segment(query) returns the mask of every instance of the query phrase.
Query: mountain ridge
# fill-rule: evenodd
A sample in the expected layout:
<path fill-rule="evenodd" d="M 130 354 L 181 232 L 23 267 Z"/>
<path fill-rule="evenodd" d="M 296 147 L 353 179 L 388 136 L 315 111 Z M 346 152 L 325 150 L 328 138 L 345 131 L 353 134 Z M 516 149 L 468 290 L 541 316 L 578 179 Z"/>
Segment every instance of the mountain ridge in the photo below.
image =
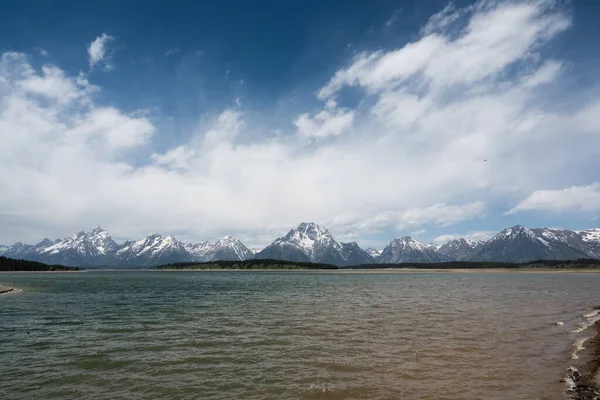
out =
<path fill-rule="evenodd" d="M 600 228 L 573 230 L 549 228 L 528 228 L 518 225 L 502 230 L 487 241 L 474 242 L 464 238 L 453 239 L 441 245 L 426 244 L 408 236 L 395 237 L 382 251 L 371 248 L 363 249 L 355 242 L 345 243 L 336 241 L 327 229 L 316 224 L 303 222 L 262 249 L 251 250 L 238 239 L 228 235 L 213 243 L 207 242 L 189 243 L 182 242 L 169 235 L 152 234 L 138 240 L 129 240 L 119 244 L 113 240 L 108 232 L 99 227 L 94 228 L 88 232 L 81 231 L 66 238 L 53 240 L 46 238 L 33 245 L 18 242 L 11 246 L 0 246 L 0 255 L 51 264 L 86 267 L 101 266 L 117 266 L 148 267 L 172 263 L 190 262 L 237 261 L 255 259 L 275 259 L 299 262 L 308 262 L 348 266 L 364 264 L 415 263 L 436 263 L 452 261 L 493 262 L 523 262 L 547 259 L 564 260 L 568 259 L 593 258 L 600 259 Z"/>

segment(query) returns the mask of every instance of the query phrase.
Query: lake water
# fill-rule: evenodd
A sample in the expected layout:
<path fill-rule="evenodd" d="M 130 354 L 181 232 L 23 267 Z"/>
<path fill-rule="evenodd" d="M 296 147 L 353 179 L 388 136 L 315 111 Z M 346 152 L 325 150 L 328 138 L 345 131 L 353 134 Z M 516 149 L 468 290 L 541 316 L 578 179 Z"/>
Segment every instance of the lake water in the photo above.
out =
<path fill-rule="evenodd" d="M 574 342 L 592 335 L 592 329 L 577 329 L 593 317 L 590 307 L 600 305 L 600 273 L 419 273 L 291 272 L 95 272 L 40 274 L 0 274 L 0 283 L 20 288 L 21 292 L 0 296 L 0 399 L 300 399 L 311 398 L 334 399 L 564 399 L 566 368 L 585 360 L 585 349 L 574 359 Z"/>

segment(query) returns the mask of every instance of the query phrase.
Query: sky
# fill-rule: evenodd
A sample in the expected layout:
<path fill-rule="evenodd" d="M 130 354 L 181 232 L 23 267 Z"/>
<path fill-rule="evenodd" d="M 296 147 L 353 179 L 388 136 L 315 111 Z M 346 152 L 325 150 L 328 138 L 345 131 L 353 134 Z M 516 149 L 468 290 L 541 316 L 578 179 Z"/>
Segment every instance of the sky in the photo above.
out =
<path fill-rule="evenodd" d="M 580 229 L 600 227 L 600 54 L 598 50 L 600 3 L 574 0 L 392 1 L 264 1 L 176 2 L 154 1 L 101 2 L 5 0 L 0 8 L 0 243 L 35 242 L 101 226 L 120 242 L 158 232 L 188 242 L 213 241 L 230 233 L 250 247 L 264 246 L 302 222 L 315 222 L 329 229 L 338 241 L 357 241 L 361 246 L 381 248 L 396 236 L 411 235 L 420 241 L 440 243 L 456 236 L 482 240 L 511 225 Z"/>

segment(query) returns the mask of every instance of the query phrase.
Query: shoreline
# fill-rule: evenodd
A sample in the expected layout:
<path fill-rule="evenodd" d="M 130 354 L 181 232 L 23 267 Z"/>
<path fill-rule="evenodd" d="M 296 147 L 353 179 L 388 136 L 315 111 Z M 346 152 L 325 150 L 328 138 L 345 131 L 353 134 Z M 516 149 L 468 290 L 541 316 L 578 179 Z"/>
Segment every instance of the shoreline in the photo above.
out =
<path fill-rule="evenodd" d="M 294 271 L 329 273 L 351 273 L 366 274 L 371 273 L 375 274 L 380 273 L 395 273 L 399 274 L 406 273 L 457 273 L 461 274 L 478 273 L 600 273 L 600 268 L 594 269 L 578 268 L 580 269 L 544 268 L 483 268 L 447 269 L 439 268 L 435 269 L 421 268 L 363 268 L 365 269 L 353 268 L 325 269 L 295 268 L 293 269 L 265 268 L 258 269 L 216 268 L 160 268 L 162 269 L 153 268 L 144 271 L 171 272 L 222 272 L 229 271 L 252 272 L 262 271 L 269 272 L 296 272 Z M 112 269 L 109 271 L 122 271 L 117 269 Z"/>

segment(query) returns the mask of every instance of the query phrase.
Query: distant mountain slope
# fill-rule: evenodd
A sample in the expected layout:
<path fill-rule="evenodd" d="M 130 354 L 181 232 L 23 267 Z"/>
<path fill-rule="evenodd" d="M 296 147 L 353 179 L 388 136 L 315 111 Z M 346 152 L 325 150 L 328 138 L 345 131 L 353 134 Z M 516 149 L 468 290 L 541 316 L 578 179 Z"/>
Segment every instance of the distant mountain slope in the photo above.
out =
<path fill-rule="evenodd" d="M 439 247 L 438 252 L 443 255 L 451 259 L 459 261 L 466 260 L 473 256 L 481 247 L 485 242 L 477 242 L 461 238 L 451 240 L 443 245 Z"/>
<path fill-rule="evenodd" d="M 565 260 L 569 259 L 588 258 L 587 254 L 570 246 L 570 245 L 548 230 L 540 229 L 535 231 L 519 225 L 509 228 L 500 232 L 484 244 L 481 247 L 473 256 L 468 259 L 471 261 L 489 261 L 522 262 L 545 259 Z"/>

